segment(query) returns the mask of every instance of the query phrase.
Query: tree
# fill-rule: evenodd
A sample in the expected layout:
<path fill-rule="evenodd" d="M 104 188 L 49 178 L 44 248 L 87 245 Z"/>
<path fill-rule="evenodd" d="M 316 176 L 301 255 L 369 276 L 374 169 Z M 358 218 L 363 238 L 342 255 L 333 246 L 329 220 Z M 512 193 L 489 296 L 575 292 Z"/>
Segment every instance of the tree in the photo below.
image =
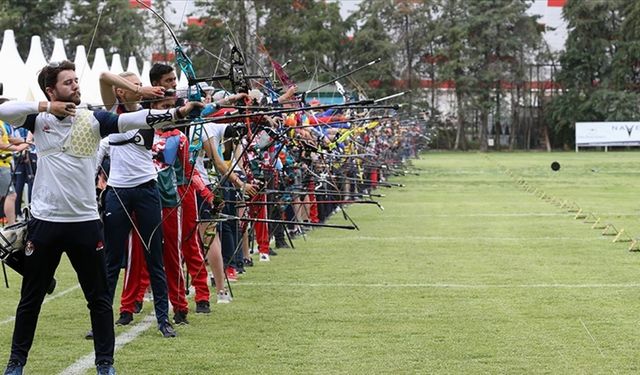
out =
<path fill-rule="evenodd" d="M 395 75 L 393 57 L 396 50 L 396 46 L 390 39 L 381 21 L 376 17 L 368 17 L 362 25 L 355 30 L 352 40 L 349 42 L 351 46 L 350 51 L 350 67 L 355 68 L 361 66 L 374 60 L 380 58 L 382 61 L 370 67 L 355 74 L 353 79 L 368 87 L 371 97 L 380 97 L 391 94 L 394 90 Z"/>
<path fill-rule="evenodd" d="M 503 83 L 516 81 L 522 73 L 518 68 L 521 64 L 519 58 L 533 58 L 541 40 L 541 32 L 536 23 L 536 17 L 527 15 L 526 11 L 530 5 L 531 0 L 506 0 L 476 1 L 442 0 L 438 29 L 443 35 L 438 53 L 443 56 L 440 73 L 442 79 L 451 81 L 455 84 L 459 112 L 468 105 L 479 114 L 480 124 L 478 130 L 479 150 L 486 151 L 488 147 L 489 114 L 494 112 L 496 134 L 500 134 L 501 103 L 504 99 L 503 90 Z M 463 134 L 463 124 L 459 118 L 458 136 Z"/>
<path fill-rule="evenodd" d="M 84 45 L 85 47 L 94 49 L 100 47 L 105 49 L 106 58 L 110 61 L 112 54 L 117 53 L 125 57 L 133 55 L 140 59 L 144 56 L 150 42 L 149 34 L 143 26 L 148 24 L 148 13 L 141 9 L 132 8 L 127 1 L 116 0 L 70 0 L 71 15 L 68 24 L 63 32 L 70 46 Z M 75 50 L 66 52 L 68 56 L 72 56 Z M 92 53 L 88 49 L 87 54 Z"/>
<path fill-rule="evenodd" d="M 60 16 L 65 6 L 66 1 L 62 1 L 50 0 L 46 1 L 38 0 L 4 0 L 0 2 L 0 30 L 13 29 L 15 36 L 18 50 L 24 61 L 28 56 L 32 35 L 39 35 L 41 38 L 44 54 L 49 56 L 53 49 L 54 39 L 56 36 L 56 31 L 63 25 Z"/>
<path fill-rule="evenodd" d="M 587 2 L 571 0 L 563 8 L 563 16 L 567 22 L 569 31 L 565 50 L 560 58 L 562 69 L 557 78 L 563 88 L 563 95 L 555 98 L 549 105 L 549 109 L 545 114 L 549 123 L 554 125 L 555 144 L 573 144 L 573 131 L 576 121 L 640 121 L 639 105 L 640 101 L 640 42 L 638 42 L 640 19 L 640 5 L 634 0 L 615 0 L 603 2 Z"/>

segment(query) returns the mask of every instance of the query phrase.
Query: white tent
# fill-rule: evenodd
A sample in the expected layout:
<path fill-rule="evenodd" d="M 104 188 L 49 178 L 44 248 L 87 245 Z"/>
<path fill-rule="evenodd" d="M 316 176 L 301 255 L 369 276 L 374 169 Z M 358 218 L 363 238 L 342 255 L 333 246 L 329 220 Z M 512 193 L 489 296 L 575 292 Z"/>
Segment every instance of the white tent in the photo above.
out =
<path fill-rule="evenodd" d="M 127 69 L 126 71 L 134 73 L 140 77 L 140 73 L 138 69 L 137 62 L 135 56 L 130 56 L 128 60 L 128 64 Z"/>
<path fill-rule="evenodd" d="M 0 49 L 0 60 L 3 64 L 3 69 L 0 69 L 0 82 L 3 84 L 4 96 L 13 99 L 23 100 L 27 97 L 28 86 L 24 83 L 25 69 L 25 65 L 18 51 L 13 30 L 5 30 L 2 46 Z"/>
<path fill-rule="evenodd" d="M 76 47 L 75 59 L 74 63 L 76 67 L 76 72 L 79 82 L 81 89 L 81 93 L 83 93 L 84 83 L 92 79 L 91 69 L 89 65 L 87 57 L 85 48 L 82 44 Z"/>
<path fill-rule="evenodd" d="M 51 57 L 49 61 L 52 62 L 57 62 L 65 60 L 67 60 L 67 56 L 65 51 L 64 46 L 62 39 L 58 38 L 54 40 L 54 48 Z"/>
<path fill-rule="evenodd" d="M 149 62 L 146 61 L 143 63 L 143 67 L 142 72 L 140 77 L 142 82 L 144 86 L 149 86 L 151 85 L 149 75 L 150 70 L 151 66 Z"/>
<path fill-rule="evenodd" d="M 118 74 L 119 74 L 125 71 L 124 70 L 122 66 L 120 55 L 118 53 L 114 53 L 112 57 L 112 62 L 110 70 L 111 73 Z"/>
<path fill-rule="evenodd" d="M 42 49 L 40 36 L 32 36 L 29 54 L 25 66 L 25 78 L 29 80 L 28 89 L 25 100 L 45 101 L 46 97 L 40 88 L 37 81 L 37 75 L 42 68 L 47 64 L 47 62 Z"/>
<path fill-rule="evenodd" d="M 83 84 L 84 101 L 91 104 L 101 105 L 102 101 L 99 88 L 99 78 L 101 73 L 105 72 L 109 72 L 109 68 L 103 48 L 97 48 L 95 51 L 95 56 L 93 64 L 91 68 L 91 75 L 89 80 Z"/>
<path fill-rule="evenodd" d="M 0 69 L 0 81 L 3 85 L 3 96 L 16 100 L 39 101 L 46 100 L 37 83 L 37 73 L 48 63 L 43 51 L 40 36 L 32 36 L 29 54 L 25 63 L 20 56 L 17 47 L 13 30 L 5 30 L 3 42 L 0 51 L 0 60 L 4 69 Z M 87 52 L 84 46 L 76 46 L 75 59 L 76 71 L 80 84 L 83 102 L 91 104 L 102 104 L 99 88 L 99 77 L 101 73 L 109 71 L 119 73 L 123 71 L 121 58 L 118 54 L 114 54 L 110 69 L 107 63 L 103 48 L 96 49 L 93 65 L 89 64 Z M 149 78 L 150 64 L 147 60 L 143 62 L 142 74 L 140 75 L 135 57 L 131 56 L 128 60 L 127 71 L 131 71 L 139 75 L 144 85 L 150 85 Z M 65 51 L 63 39 L 55 39 L 53 51 L 49 62 L 59 62 L 68 59 Z"/>

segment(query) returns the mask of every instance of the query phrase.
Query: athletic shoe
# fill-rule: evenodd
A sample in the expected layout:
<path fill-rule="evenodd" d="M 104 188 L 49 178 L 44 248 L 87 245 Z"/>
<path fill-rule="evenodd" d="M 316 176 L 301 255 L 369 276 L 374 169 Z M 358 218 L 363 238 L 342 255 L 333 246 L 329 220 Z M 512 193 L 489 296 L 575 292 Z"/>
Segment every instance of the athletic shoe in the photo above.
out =
<path fill-rule="evenodd" d="M 234 266 L 235 269 L 238 276 L 244 274 L 246 271 L 243 265 L 238 265 L 240 266 Z"/>
<path fill-rule="evenodd" d="M 278 255 L 270 246 L 269 251 L 269 255 L 272 256 L 276 256 Z"/>
<path fill-rule="evenodd" d="M 173 327 L 168 320 L 164 322 L 159 325 L 159 330 L 165 339 L 166 338 L 176 337 L 177 335 Z"/>
<path fill-rule="evenodd" d="M 209 301 L 198 301 L 200 302 L 196 302 L 196 313 L 207 313 L 207 314 L 211 312 L 210 305 Z"/>
<path fill-rule="evenodd" d="M 133 314 L 129 312 L 122 312 L 120 313 L 120 317 L 115 323 L 115 325 L 120 326 L 122 326 L 130 324 L 133 320 Z"/>
<path fill-rule="evenodd" d="M 228 281 L 232 282 L 236 282 L 237 280 L 237 276 L 235 268 L 228 266 L 226 269 L 226 274 Z"/>
<path fill-rule="evenodd" d="M 89 340 L 93 340 L 94 336 L 93 337 L 93 332 L 94 331 L 90 330 L 85 334 L 85 339 Z"/>
<path fill-rule="evenodd" d="M 176 311 L 176 312 L 174 316 L 174 323 L 177 325 L 185 325 L 189 324 L 189 323 L 187 319 L 187 312 L 185 311 Z"/>
<path fill-rule="evenodd" d="M 228 292 L 224 291 L 222 292 L 218 292 L 217 295 L 217 304 L 226 304 L 231 303 L 232 299 L 231 295 Z"/>
<path fill-rule="evenodd" d="M 4 375 L 22 375 L 23 373 L 23 369 L 24 365 L 19 363 L 19 362 L 14 360 L 10 360 L 8 363 L 4 373 Z"/>
<path fill-rule="evenodd" d="M 142 312 L 143 308 L 143 301 L 135 301 L 134 304 L 134 313 L 137 314 L 141 312 Z"/>
<path fill-rule="evenodd" d="M 244 266 L 247 267 L 252 267 L 254 266 L 253 259 L 251 258 L 244 258 L 243 261 Z"/>
<path fill-rule="evenodd" d="M 116 372 L 114 368 L 111 363 L 105 362 L 99 362 L 97 366 L 97 375 L 116 375 Z"/>
<path fill-rule="evenodd" d="M 268 262 L 270 261 L 270 257 L 268 253 L 261 253 L 260 256 L 259 261 L 262 262 Z"/>

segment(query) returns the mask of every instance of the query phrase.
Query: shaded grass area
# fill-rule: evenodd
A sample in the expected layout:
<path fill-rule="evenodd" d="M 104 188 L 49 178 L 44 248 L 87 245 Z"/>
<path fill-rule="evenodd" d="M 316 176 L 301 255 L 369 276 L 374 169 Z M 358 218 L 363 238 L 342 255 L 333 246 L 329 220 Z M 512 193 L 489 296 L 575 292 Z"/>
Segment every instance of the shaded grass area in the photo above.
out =
<path fill-rule="evenodd" d="M 178 327 L 178 339 L 162 340 L 154 326 L 115 354 L 119 374 L 167 374 L 260 373 L 278 374 L 469 373 L 638 373 L 640 324 L 638 297 L 640 291 L 639 254 L 627 252 L 627 244 L 615 244 L 570 213 L 520 189 L 504 171 L 504 167 L 552 196 L 572 202 L 633 234 L 640 234 L 635 193 L 640 177 L 635 168 L 640 160 L 639 152 L 621 153 L 486 154 L 429 153 L 413 163 L 422 175 L 402 177 L 403 189 L 382 189 L 384 213 L 369 205 L 353 205 L 347 209 L 362 231 L 313 230 L 305 240 L 296 240 L 296 249 L 284 250 L 268 264 L 258 263 L 234 286 L 235 300 L 231 305 L 214 307 L 211 315 L 189 314 L 190 326 Z M 27 372 L 31 374 L 56 374 L 92 351 L 92 343 L 81 338 L 89 327 L 88 313 L 80 289 L 73 290 L 44 304 Z M 1 289 L 0 322 L 13 316 L 19 293 L 18 278 L 10 272 L 11 289 Z M 73 288 L 77 281 L 67 261 L 58 270 L 58 292 Z M 0 355 L 8 358 L 13 322 L 0 323 Z M 148 301 L 142 316 L 136 315 L 135 324 L 153 309 Z M 554 174 L 548 165 L 556 159 L 562 167 Z M 129 327 L 116 327 L 117 335 L 127 331 Z M 331 222 L 343 223 L 339 213 Z"/>

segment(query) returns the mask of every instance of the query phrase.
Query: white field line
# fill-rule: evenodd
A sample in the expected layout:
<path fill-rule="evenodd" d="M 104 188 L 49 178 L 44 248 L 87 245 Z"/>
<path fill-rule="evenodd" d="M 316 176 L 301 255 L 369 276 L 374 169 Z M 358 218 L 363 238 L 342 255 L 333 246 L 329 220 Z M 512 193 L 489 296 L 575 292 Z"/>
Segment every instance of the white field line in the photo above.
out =
<path fill-rule="evenodd" d="M 604 358 L 605 357 L 604 354 L 601 349 L 597 343 L 595 339 L 581 318 L 578 319 L 588 334 L 594 344 L 602 357 Z"/>
<path fill-rule="evenodd" d="M 143 332 L 152 326 L 156 322 L 155 313 L 152 312 L 146 316 L 142 321 L 134 325 L 132 328 L 116 337 L 115 346 L 115 351 L 119 350 L 123 346 L 134 340 Z M 93 352 L 79 359 L 74 363 L 62 371 L 59 375 L 78 375 L 85 374 L 89 369 L 93 369 L 95 366 L 95 353 Z"/>
<path fill-rule="evenodd" d="M 467 214 L 463 213 L 459 214 L 412 214 L 410 218 L 423 217 L 465 217 L 568 217 L 575 216 L 575 213 L 524 213 L 471 213 Z M 640 214 L 636 212 L 634 213 L 596 213 L 602 217 L 635 217 Z M 393 214 L 385 214 L 385 218 L 408 217 L 407 215 Z"/>
<path fill-rule="evenodd" d="M 529 217 L 533 216 L 540 217 L 571 216 L 573 214 L 569 213 L 534 213 L 530 212 L 526 213 L 519 212 L 521 213 L 472 213 L 450 214 L 421 214 L 411 215 L 411 217 Z M 385 215 L 385 217 L 389 216 L 398 217 L 408 217 L 405 215 Z"/>
<path fill-rule="evenodd" d="M 504 237 L 472 236 L 396 236 L 347 236 L 344 240 L 382 241 L 400 241 L 405 240 L 428 241 L 504 241 L 516 241 L 520 242 L 525 241 L 581 241 L 590 242 L 595 239 L 591 237 L 556 237 L 552 236 L 532 237 Z M 314 241 L 335 241 L 335 238 L 314 238 Z M 610 241 L 610 238 L 602 236 L 602 239 Z"/>
<path fill-rule="evenodd" d="M 58 298 L 67 294 L 75 290 L 80 288 L 79 284 L 76 284 L 76 285 L 53 295 L 45 297 L 43 304 Z M 12 316 L 4 320 L 0 321 L 0 325 L 2 325 L 15 321 L 15 316 Z"/>
<path fill-rule="evenodd" d="M 391 284 L 373 283 L 369 284 L 363 283 L 289 283 L 267 282 L 253 282 L 243 281 L 240 286 L 256 286 L 260 287 L 265 286 L 299 287 L 318 288 L 396 288 L 453 289 L 608 289 L 621 289 L 640 288 L 640 283 L 613 283 L 609 284 L 605 283 L 581 284 L 561 284 L 557 283 L 549 284 L 545 283 L 539 284 L 466 284 L 444 283 L 413 283 Z"/>

